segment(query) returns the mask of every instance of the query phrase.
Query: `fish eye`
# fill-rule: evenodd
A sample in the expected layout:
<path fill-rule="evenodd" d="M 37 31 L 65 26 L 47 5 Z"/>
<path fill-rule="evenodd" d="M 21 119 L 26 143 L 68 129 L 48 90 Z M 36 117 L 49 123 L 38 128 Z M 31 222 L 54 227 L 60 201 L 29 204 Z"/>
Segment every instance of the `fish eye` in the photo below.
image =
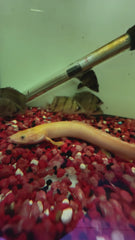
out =
<path fill-rule="evenodd" d="M 25 137 L 23 134 L 21 137 L 22 141 Z"/>
<path fill-rule="evenodd" d="M 76 111 L 78 111 L 82 109 L 80 108 L 82 107 L 78 106 L 76 107 Z"/>

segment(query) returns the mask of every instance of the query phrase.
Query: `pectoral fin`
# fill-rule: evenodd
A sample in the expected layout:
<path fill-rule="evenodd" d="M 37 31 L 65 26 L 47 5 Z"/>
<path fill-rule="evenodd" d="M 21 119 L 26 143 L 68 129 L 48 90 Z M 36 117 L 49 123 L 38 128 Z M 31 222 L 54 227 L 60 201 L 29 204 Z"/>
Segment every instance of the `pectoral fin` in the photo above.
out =
<path fill-rule="evenodd" d="M 58 146 L 59 147 L 63 145 L 65 143 L 62 141 L 57 141 L 57 142 L 52 140 L 51 138 L 47 137 L 45 137 L 45 140 L 50 142 L 54 145 Z"/>

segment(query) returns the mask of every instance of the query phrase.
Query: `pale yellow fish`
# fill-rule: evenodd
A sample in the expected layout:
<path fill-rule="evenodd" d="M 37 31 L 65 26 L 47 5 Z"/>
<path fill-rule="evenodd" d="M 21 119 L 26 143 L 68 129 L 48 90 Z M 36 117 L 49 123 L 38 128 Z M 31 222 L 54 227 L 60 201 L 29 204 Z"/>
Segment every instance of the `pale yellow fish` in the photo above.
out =
<path fill-rule="evenodd" d="M 91 143 L 105 149 L 110 151 L 126 159 L 135 160 L 135 144 L 133 144 L 123 141 L 116 137 L 112 136 L 109 134 L 101 130 L 95 128 L 87 124 L 77 121 L 61 121 L 59 122 L 54 122 L 42 124 L 35 127 L 31 128 L 21 131 L 9 137 L 9 141 L 13 143 L 20 144 L 35 144 L 45 140 L 50 142 L 55 145 L 60 146 L 64 143 L 62 142 L 55 142 L 52 140 L 53 138 L 68 137 L 78 138 Z"/>

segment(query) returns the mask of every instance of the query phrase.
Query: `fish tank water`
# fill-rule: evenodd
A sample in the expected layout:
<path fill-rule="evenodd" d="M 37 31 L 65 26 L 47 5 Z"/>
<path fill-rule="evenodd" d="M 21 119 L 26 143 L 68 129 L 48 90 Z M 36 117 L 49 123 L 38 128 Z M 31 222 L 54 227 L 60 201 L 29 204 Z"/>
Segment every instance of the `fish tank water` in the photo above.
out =
<path fill-rule="evenodd" d="M 9 116 L 4 116 L 1 110 L 0 125 L 0 240 L 40 240 L 44 239 L 51 240 L 57 239 L 70 240 L 84 239 L 93 240 L 135 240 L 135 158 L 126 147 L 128 157 L 119 154 L 119 141 L 117 151 L 112 150 L 113 143 L 117 139 L 129 145 L 135 145 L 135 100 L 134 96 L 135 84 L 135 70 L 134 66 L 135 60 L 135 51 L 130 46 L 132 41 L 129 41 L 128 47 L 115 56 L 109 58 L 87 70 L 93 70 L 99 85 L 98 92 L 91 89 L 86 85 L 78 89 L 81 74 L 76 76 L 70 71 L 67 81 L 63 81 L 59 84 L 53 84 L 47 91 L 43 91 L 54 78 L 59 81 L 58 76 L 62 76 L 64 69 L 72 70 L 73 63 L 77 63 L 87 55 L 126 33 L 134 24 L 134 14 L 135 2 L 132 0 L 106 1 L 73 0 L 67 1 L 58 0 L 54 1 L 50 0 L 13 0 L 0 0 L 0 89 L 10 87 L 27 96 L 35 96 L 27 102 L 27 109 L 23 112 L 14 112 Z M 101 132 L 113 136 L 114 139 L 107 150 L 103 140 L 102 146 L 96 142 L 90 142 L 82 138 L 83 132 L 78 126 L 75 138 L 72 129 L 64 136 L 57 136 L 56 141 L 63 141 L 62 145 L 55 144 L 52 140 L 43 138 L 38 142 L 38 133 L 32 128 L 41 124 L 40 131 L 44 133 L 43 124 L 59 122 L 67 122 L 67 129 L 70 121 L 87 124 L 88 129 L 97 129 L 98 134 Z M 102 101 L 100 114 L 95 114 L 86 107 L 88 102 L 78 103 L 75 95 L 87 90 L 97 99 Z M 29 128 L 32 139 L 37 139 L 37 143 L 29 142 L 25 145 L 10 141 L 11 135 Z M 51 104 L 55 97 L 67 97 L 72 103 L 66 113 L 64 102 L 61 110 L 56 110 L 49 111 L 48 104 Z M 73 100 L 83 108 L 84 112 L 73 112 Z M 14 102 L 7 93 L 8 104 L 9 110 Z M 0 93 L 0 101 L 5 106 L 5 98 Z M 51 128 L 53 137 L 56 128 Z M 40 93 L 38 96 L 32 95 L 33 92 Z M 134 45 L 135 34 L 133 32 L 133 44 Z M 122 144 L 122 153 L 125 151 Z M 87 96 L 84 92 L 83 99 Z"/>

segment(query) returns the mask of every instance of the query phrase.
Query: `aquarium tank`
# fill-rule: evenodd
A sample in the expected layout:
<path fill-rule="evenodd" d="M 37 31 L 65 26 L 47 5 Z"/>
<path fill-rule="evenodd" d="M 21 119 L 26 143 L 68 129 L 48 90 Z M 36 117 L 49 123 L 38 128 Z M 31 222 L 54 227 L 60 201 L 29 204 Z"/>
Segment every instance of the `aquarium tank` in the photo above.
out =
<path fill-rule="evenodd" d="M 88 0 L 58 0 L 54 1 L 50 0 L 0 0 L 0 122 L 0 240 L 86 240 L 135 240 L 135 101 L 134 95 L 135 89 L 135 27 L 134 14 L 135 2 L 131 0 L 108 1 Z"/>

